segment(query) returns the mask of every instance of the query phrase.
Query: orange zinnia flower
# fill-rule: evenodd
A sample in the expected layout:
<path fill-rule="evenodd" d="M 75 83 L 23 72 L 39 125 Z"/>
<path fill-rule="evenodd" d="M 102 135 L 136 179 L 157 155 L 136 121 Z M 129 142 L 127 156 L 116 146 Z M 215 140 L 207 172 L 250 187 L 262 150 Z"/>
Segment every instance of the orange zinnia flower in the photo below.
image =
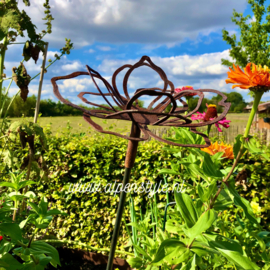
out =
<path fill-rule="evenodd" d="M 230 68 L 229 68 L 231 72 L 228 72 L 228 79 L 225 80 L 227 84 L 230 83 L 237 84 L 232 86 L 232 88 L 239 87 L 242 89 L 259 90 L 261 90 L 266 91 L 270 89 L 270 77 L 269 68 L 266 66 L 262 67 L 261 65 L 256 66 L 254 63 L 248 63 L 246 67 L 245 69 L 244 67 L 244 73 L 238 66 L 236 67 L 233 63 L 233 66 L 234 70 Z M 251 70 L 251 66 L 252 64 L 252 68 Z"/>
<path fill-rule="evenodd" d="M 210 145 L 209 147 L 201 149 L 203 151 L 211 155 L 214 155 L 219 152 L 223 152 L 224 154 L 222 156 L 223 158 L 234 159 L 233 148 L 231 145 L 227 145 L 222 142 L 221 144 L 218 144 L 218 142 L 215 143 Z"/>

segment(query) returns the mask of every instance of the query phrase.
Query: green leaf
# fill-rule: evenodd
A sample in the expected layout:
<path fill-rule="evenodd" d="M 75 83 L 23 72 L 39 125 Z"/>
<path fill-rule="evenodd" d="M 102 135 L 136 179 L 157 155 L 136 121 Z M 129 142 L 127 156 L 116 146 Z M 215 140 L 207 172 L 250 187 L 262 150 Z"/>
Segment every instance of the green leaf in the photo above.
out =
<path fill-rule="evenodd" d="M 176 220 L 172 219 L 168 219 L 170 220 L 167 220 L 166 224 L 166 228 L 165 226 L 167 232 L 172 233 L 178 233 L 183 232 L 181 224 Z"/>
<path fill-rule="evenodd" d="M 228 239 L 219 235 L 213 235 L 205 234 L 206 238 L 210 239 L 209 245 L 219 251 L 222 255 L 228 259 L 228 261 L 240 267 L 239 269 L 252 270 L 258 270 L 260 269 L 255 263 L 251 262 L 242 248 L 242 247 L 237 241 L 230 239 Z"/>
<path fill-rule="evenodd" d="M 196 270 L 196 255 L 194 255 L 194 257 L 189 260 L 187 264 L 183 267 L 182 266 L 181 270 Z"/>
<path fill-rule="evenodd" d="M 179 172 L 177 172 L 171 169 L 162 169 L 157 173 L 160 174 L 168 174 L 179 175 Z"/>
<path fill-rule="evenodd" d="M 6 206 L 2 206 L 2 208 L 0 208 L 0 214 L 12 211 L 13 207 L 8 206 L 4 205 Z"/>
<path fill-rule="evenodd" d="M 190 246 L 191 251 L 192 251 L 200 257 L 209 255 L 210 254 L 219 254 L 219 252 L 212 248 L 207 244 L 203 242 L 200 242 L 195 240 L 192 244 L 191 248 Z"/>
<path fill-rule="evenodd" d="M 13 189 L 16 190 L 17 190 L 17 185 L 15 183 L 7 182 L 2 182 L 1 181 L 0 186 L 4 187 L 8 187 Z"/>
<path fill-rule="evenodd" d="M 127 261 L 131 267 L 136 269 L 140 268 L 143 264 L 143 260 L 141 258 L 137 257 L 133 258 L 131 258 L 127 259 Z"/>
<path fill-rule="evenodd" d="M 0 267 L 4 267 L 5 270 L 13 270 L 18 269 L 18 270 L 23 268 L 24 266 L 17 261 L 11 254 L 7 253 L 6 254 L 2 256 L 1 254 L 0 257 Z"/>
<path fill-rule="evenodd" d="M 37 214 L 39 215 L 40 213 L 41 215 L 39 207 L 35 204 L 31 202 L 27 202 L 27 204 L 31 206 L 32 209 L 30 210 L 33 211 Z"/>
<path fill-rule="evenodd" d="M 24 199 L 26 197 L 18 192 L 12 192 L 7 195 L 9 196 L 11 200 L 15 201 L 19 201 Z"/>
<path fill-rule="evenodd" d="M 186 246 L 180 241 L 176 239 L 166 239 L 161 243 L 160 247 L 159 247 L 154 259 L 151 264 L 156 266 L 161 265 L 165 262 L 166 262 L 170 264 L 178 264 L 188 259 L 190 255 L 190 250 L 186 248 Z"/>
<path fill-rule="evenodd" d="M 203 165 L 202 168 L 204 173 L 208 176 L 214 178 L 222 178 L 223 176 L 223 174 L 217 168 L 213 162 L 209 154 L 205 153 L 207 155 L 204 155 Z"/>
<path fill-rule="evenodd" d="M 260 146 L 258 142 L 258 141 L 255 140 L 255 138 L 253 138 L 250 136 L 248 141 L 245 140 L 244 143 L 244 147 L 249 150 L 250 153 L 260 155 L 264 157 L 265 159 L 269 160 L 270 158 L 262 149 L 258 148 Z"/>
<path fill-rule="evenodd" d="M 19 226 L 22 230 L 26 224 L 30 221 L 35 219 L 36 218 L 36 214 L 31 214 L 29 215 L 28 215 L 27 219 L 24 220 L 20 222 Z"/>
<path fill-rule="evenodd" d="M 216 188 L 217 190 L 216 181 L 212 181 L 210 185 L 207 187 L 202 187 L 202 184 L 199 184 L 197 187 L 198 192 L 201 200 L 204 202 L 208 202 L 212 195 L 215 194 Z"/>
<path fill-rule="evenodd" d="M 138 253 L 141 254 L 146 258 L 151 261 L 152 259 L 146 252 L 146 251 L 139 246 L 134 244 L 133 245 L 133 246 Z"/>
<path fill-rule="evenodd" d="M 212 209 L 207 211 L 203 214 L 202 214 L 196 223 L 193 227 L 186 230 L 185 231 L 186 235 L 191 239 L 191 241 L 197 236 L 211 227 L 217 216 L 216 215 L 215 211 Z"/>
<path fill-rule="evenodd" d="M 242 144 L 241 138 L 243 138 L 243 135 L 239 134 L 235 137 L 235 142 L 233 146 L 233 150 L 234 158 L 236 159 L 237 156 Z"/>
<path fill-rule="evenodd" d="M 18 186 L 19 189 L 26 187 L 24 186 L 29 186 L 34 184 L 38 184 L 36 182 L 32 181 L 28 180 L 30 181 L 21 181 Z"/>
<path fill-rule="evenodd" d="M 33 191 L 29 191 L 25 193 L 24 196 L 30 198 L 36 198 L 36 195 Z"/>
<path fill-rule="evenodd" d="M 42 266 L 44 266 L 48 264 L 48 262 L 49 264 L 52 259 L 52 257 L 48 256 L 47 257 L 39 258 L 39 264 Z"/>
<path fill-rule="evenodd" d="M 223 190 L 222 190 L 219 195 L 216 201 L 215 200 L 214 206 L 213 208 L 217 211 L 226 210 L 229 206 L 233 204 L 233 201 L 229 195 Z"/>
<path fill-rule="evenodd" d="M 50 256 L 54 260 L 61 266 L 60 262 L 59 257 L 58 251 L 52 246 L 44 242 L 40 241 L 34 241 L 36 242 L 32 242 L 30 248 L 30 253 L 34 255 L 46 254 L 46 255 Z"/>
<path fill-rule="evenodd" d="M 199 176 L 203 179 L 207 181 L 208 183 L 209 181 L 208 176 L 204 174 L 203 170 L 197 165 L 195 164 L 189 164 L 186 168 L 188 173 L 192 176 L 196 178 Z"/>
<path fill-rule="evenodd" d="M 18 224 L 14 223 L 1 223 L 0 226 L 0 235 L 3 234 L 8 236 L 13 240 L 20 240 L 22 239 L 22 235 L 21 230 Z"/>
<path fill-rule="evenodd" d="M 193 227 L 196 222 L 197 222 L 198 218 L 196 209 L 192 200 L 189 196 L 189 195 L 182 193 L 177 193 L 175 190 L 175 198 L 177 205 L 182 217 L 185 221 L 188 228 L 189 228 Z"/>
<path fill-rule="evenodd" d="M 270 232 L 266 231 L 262 231 L 260 232 L 256 235 L 259 235 L 257 236 L 263 239 L 269 236 L 267 235 L 270 235 Z"/>
<path fill-rule="evenodd" d="M 46 229 L 51 221 L 52 220 L 52 216 L 48 216 L 44 218 L 42 217 L 40 217 L 35 220 L 35 226 L 38 228 L 42 229 Z"/>
<path fill-rule="evenodd" d="M 225 190 L 232 200 L 234 201 L 235 205 L 243 209 L 245 215 L 250 221 L 251 222 L 257 224 L 258 222 L 253 212 L 253 210 L 248 201 L 239 195 L 237 191 L 235 190 L 235 186 L 234 181 L 230 181 L 226 187 L 226 189 Z"/>
<path fill-rule="evenodd" d="M 203 202 L 205 202 L 204 189 L 202 188 L 202 184 L 198 184 L 197 186 L 197 190 L 200 198 Z"/>
<path fill-rule="evenodd" d="M 48 215 L 59 215 L 57 214 L 64 215 L 69 215 L 66 213 L 64 213 L 59 210 L 55 209 L 52 209 L 48 211 L 47 214 Z"/>
<path fill-rule="evenodd" d="M 227 258 L 228 260 L 229 261 L 242 268 L 239 269 L 250 270 L 259 270 L 260 268 L 255 263 L 251 262 L 249 258 L 244 256 L 240 253 L 236 251 L 225 249 L 217 248 L 223 256 Z"/>

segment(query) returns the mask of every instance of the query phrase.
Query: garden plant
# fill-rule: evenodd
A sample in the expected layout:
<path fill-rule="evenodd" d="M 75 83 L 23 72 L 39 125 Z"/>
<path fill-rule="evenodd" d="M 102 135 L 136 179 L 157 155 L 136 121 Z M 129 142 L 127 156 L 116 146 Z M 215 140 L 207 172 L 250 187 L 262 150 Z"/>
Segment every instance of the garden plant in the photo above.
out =
<path fill-rule="evenodd" d="M 99 73 L 87 66 L 87 72 L 76 72 L 70 75 L 52 78 L 54 93 L 66 105 L 83 112 L 83 117 L 94 129 L 102 134 L 88 138 L 85 133 L 72 134 L 70 125 L 63 136 L 53 136 L 50 131 L 24 119 L 11 123 L 7 119 L 7 113 L 19 93 L 23 101 L 27 100 L 29 83 L 40 74 L 30 78 L 23 63 L 32 59 L 36 62 L 40 51 L 44 52 L 44 36 L 51 33 L 52 17 L 48 0 L 44 2 L 47 29 L 38 34 L 26 12 L 18 10 L 18 1 L 8 0 L 0 2 L 1 17 L 0 38 L 3 42 L 0 47 L 0 138 L 1 142 L 0 157 L 0 270 L 43 270 L 50 265 L 61 270 L 60 259 L 55 244 L 109 253 L 107 270 L 111 270 L 115 254 L 123 256 L 134 269 L 194 269 L 243 269 L 247 270 L 270 269 L 270 204 L 269 167 L 270 151 L 266 146 L 262 146 L 256 136 L 250 136 L 251 125 L 263 94 L 270 89 L 270 68 L 262 65 L 268 61 L 267 36 L 268 24 L 260 25 L 264 9 L 260 8 L 264 1 L 248 0 L 256 14 L 256 22 L 249 28 L 241 14 L 234 12 L 235 22 L 243 29 L 241 42 L 236 47 L 236 37 L 223 30 L 223 37 L 233 47 L 229 54 L 236 59 L 236 66 L 226 59 L 222 63 L 231 67 L 226 82 L 250 92 L 255 99 L 244 134 L 237 135 L 233 146 L 209 138 L 211 128 L 229 128 L 230 121 L 225 118 L 230 106 L 225 94 L 212 89 L 194 89 L 190 86 L 175 88 L 162 69 L 154 64 L 149 57 L 143 56 L 139 62 L 133 65 L 125 65 L 116 70 L 112 77 L 112 86 Z M 78 95 L 83 102 L 94 107 L 78 106 L 63 98 L 55 81 L 74 78 L 81 75 L 90 75 L 99 93 L 83 92 Z M 164 83 L 164 88 L 140 88 L 130 98 L 128 90 L 128 79 L 132 72 L 142 66 L 147 66 L 157 72 Z M 23 37 L 25 29 L 28 36 L 23 49 L 23 58 L 19 66 L 12 69 L 12 77 L 7 79 L 4 70 L 5 56 L 8 46 L 15 41 L 17 36 Z M 94 192 L 86 193 L 84 184 L 89 180 L 103 184 L 124 177 L 120 197 Z M 139 197 L 126 191 L 129 182 L 143 184 L 146 179 L 166 185 L 166 192 L 162 194 L 143 193 Z M 124 135 L 110 128 L 107 132 L 90 117 L 127 120 L 132 123 L 130 136 Z M 148 129 L 148 125 L 172 127 L 167 138 L 157 136 Z M 122 96 L 116 85 L 116 76 L 125 69 L 129 69 L 124 77 Z M 73 46 L 67 38 L 66 45 L 46 69 L 65 54 L 69 54 Z M 107 105 L 100 105 L 86 99 L 86 95 L 102 96 Z M 216 104 L 205 104 L 204 93 L 217 93 Z M 11 100 L 8 94 L 13 80 L 20 89 Z M 154 97 L 148 108 L 143 107 L 139 98 L 146 96 Z M 100 80 L 109 92 L 103 94 L 96 80 Z M 181 188 L 173 191 L 169 185 L 180 184 Z M 3 80 L 11 80 L 7 88 L 3 87 Z M 207 133 L 199 130 L 207 125 Z M 30 5 L 30 0 L 23 0 L 26 6 Z M 128 139 L 128 149 L 122 139 Z M 110 103 L 109 98 L 114 100 L 116 107 Z M 151 137 L 157 141 L 145 142 Z M 206 112 L 202 111 L 201 105 L 206 106 Z M 115 135 L 121 138 L 114 139 L 109 135 Z M 261 38 L 257 39 L 257 32 L 261 33 Z"/>
<path fill-rule="evenodd" d="M 238 135 L 233 150 L 223 144 L 210 146 L 202 151 L 191 148 L 191 154 L 186 158 L 180 154 L 181 159 L 180 166 L 187 166 L 191 176 L 195 174 L 199 181 L 195 181 L 199 198 L 192 200 L 190 196 L 184 193 L 175 193 L 176 203 L 181 216 L 180 227 L 183 233 L 176 238 L 162 235 L 160 241 L 151 242 L 149 254 L 144 250 L 149 242 L 140 240 L 144 248 L 134 244 L 137 256 L 129 261 L 133 267 L 146 268 L 161 266 L 165 269 L 169 269 L 173 266 L 182 269 L 190 269 L 196 265 L 204 267 L 203 258 L 211 264 L 214 257 L 218 257 L 220 265 L 224 265 L 223 258 L 227 259 L 229 264 L 245 269 L 259 269 L 258 265 L 251 260 L 236 240 L 223 237 L 218 228 L 213 228 L 217 223 L 218 217 L 230 202 L 243 209 L 243 216 L 249 220 L 258 230 L 257 234 L 264 234 L 260 229 L 259 223 L 253 213 L 249 202 L 240 196 L 235 189 L 232 175 L 238 169 L 237 164 L 242 154 L 247 150 L 253 153 L 259 154 L 268 159 L 267 155 L 261 152 L 261 149 L 256 146 L 256 141 L 249 134 L 252 121 L 263 93 L 269 90 L 269 75 L 268 68 L 249 64 L 245 69 L 245 73 L 236 67 L 228 73 L 229 77 L 225 82 L 230 83 L 241 83 L 232 87 L 239 86 L 244 89 L 249 89 L 255 92 L 255 99 L 244 136 Z M 212 124 L 216 123 L 227 127 L 228 122 L 224 117 L 229 107 L 224 102 L 226 98 L 218 103 L 226 108 L 222 115 L 217 115 L 216 105 L 210 104 L 201 122 L 192 125 L 186 119 L 195 112 L 184 113 L 186 117 L 181 116 L 172 120 L 166 120 L 171 116 L 176 118 L 183 109 L 176 109 L 173 100 L 194 93 L 200 96 L 204 92 L 212 90 L 189 90 L 175 91 L 173 86 L 170 91 L 173 97 L 166 93 L 167 83 L 171 86 L 172 82 L 166 83 L 166 78 L 163 74 L 151 61 L 148 57 L 143 57 L 135 66 L 126 65 L 118 69 L 113 77 L 113 84 L 114 88 L 95 71 L 87 67 L 89 73 L 97 87 L 94 77 L 101 79 L 108 90 L 108 94 L 103 94 L 98 87 L 100 94 L 106 100 L 105 95 L 115 96 L 118 102 L 122 102 L 123 111 L 118 111 L 108 102 L 113 112 L 103 111 L 89 111 L 69 102 L 62 97 L 55 82 L 60 79 L 74 78 L 80 75 L 87 75 L 87 72 L 76 72 L 70 75 L 58 77 L 52 79 L 55 95 L 66 104 L 83 111 L 85 120 L 100 132 L 117 135 L 113 132 L 105 131 L 91 120 L 90 115 L 109 119 L 115 117 L 119 117 L 123 119 L 131 119 L 133 123 L 131 138 L 118 134 L 121 137 L 137 141 L 132 136 L 139 138 L 140 133 L 134 129 L 137 125 L 145 135 L 150 135 L 157 139 L 167 143 L 169 142 L 155 136 L 142 124 L 160 124 L 182 126 L 176 130 L 176 139 L 170 139 L 171 145 L 183 147 L 206 148 L 202 144 L 204 139 L 208 144 L 207 136 L 194 130 L 194 127 L 208 125 L 208 134 Z M 164 90 L 158 88 L 144 89 L 138 89 L 137 93 L 133 98 L 129 98 L 126 87 L 128 78 L 132 70 L 144 64 L 145 59 L 149 62 L 148 66 L 153 66 L 165 82 Z M 166 99 L 150 112 L 136 108 L 133 104 L 142 94 L 157 96 L 148 109 L 152 108 L 153 104 L 164 94 Z M 109 261 L 107 268 L 111 270 L 113 257 L 120 226 L 120 221 L 123 211 L 126 192 L 122 191 L 116 221 Z M 125 167 L 129 169 L 125 173 L 123 185 L 125 188 L 128 183 L 130 170 L 134 163 L 137 146 L 131 143 L 128 149 Z M 115 76 L 126 67 L 130 68 L 124 79 L 124 90 L 126 99 L 120 95 L 115 85 Z M 235 158 L 234 164 L 224 170 L 218 170 L 222 158 Z M 145 116 L 153 114 L 164 116 L 162 112 L 171 102 L 173 105 L 171 111 L 163 118 L 152 120 Z M 257 235 L 258 243 L 264 243 L 262 253 L 262 261 L 267 267 L 268 257 L 265 244 Z M 177 165 L 172 165 L 172 170 L 161 170 L 161 173 L 168 173 L 181 174 Z M 84 95 L 93 93 L 83 92 L 78 95 L 86 103 L 98 106 L 85 99 Z M 190 131 L 182 129 L 182 127 L 191 127 Z M 138 118 L 137 114 L 144 115 L 143 119 Z M 208 152 L 216 154 L 211 158 Z M 206 257 L 209 253 L 213 258 Z M 154 110 L 161 107 L 160 111 Z"/>
<path fill-rule="evenodd" d="M 38 183 L 32 180 L 38 180 L 47 177 L 47 169 L 42 154 L 46 147 L 46 140 L 41 127 L 36 124 L 23 121 L 16 122 L 11 124 L 7 117 L 8 110 L 19 93 L 22 99 L 26 101 L 29 92 L 28 87 L 29 83 L 39 75 L 40 73 L 31 78 L 28 74 L 23 62 L 28 61 L 32 58 L 36 63 L 39 57 L 40 50 L 44 53 L 46 43 L 44 40 L 45 35 L 51 33 L 51 22 L 53 18 L 50 12 L 49 0 L 44 1 L 45 15 L 47 30 L 43 30 L 40 34 L 36 34 L 36 26 L 32 23 L 31 19 L 24 10 L 20 11 L 18 7 L 18 2 L 14 0 L 0 2 L 1 16 L 0 38 L 1 42 L 0 47 L 0 120 L 1 151 L 0 154 L 2 160 L 0 168 L 1 174 L 1 204 L 0 213 L 1 217 L 0 230 L 1 239 L 0 248 L 0 267 L 7 269 L 44 269 L 49 262 L 55 266 L 60 263 L 57 250 L 49 244 L 41 242 L 34 238 L 38 231 L 48 227 L 53 215 L 62 213 L 55 209 L 48 209 L 48 203 L 46 198 L 39 198 L 31 191 L 27 191 L 30 186 Z M 29 39 L 25 41 L 24 47 L 22 52 L 23 58 L 18 67 L 12 67 L 12 77 L 6 79 L 6 74 L 4 73 L 6 52 L 9 45 L 14 44 L 18 36 L 24 37 L 25 30 Z M 18 150 L 15 146 L 16 136 L 19 136 L 22 148 L 28 148 L 30 153 L 20 160 L 15 156 Z M 45 73 L 47 68 L 58 60 L 65 54 L 69 54 L 74 45 L 66 38 L 66 44 L 61 50 L 61 56 L 55 55 L 55 61 L 49 60 L 50 64 L 45 69 Z M 11 100 L 9 96 L 9 91 L 13 80 L 20 89 Z M 3 87 L 3 80 L 9 80 L 9 84 L 7 88 Z M 25 6 L 30 6 L 30 0 L 24 0 Z M 36 147 L 35 140 L 39 140 L 39 147 Z M 21 263 L 16 259 L 20 257 Z"/>
<path fill-rule="evenodd" d="M 262 95 L 270 89 L 270 76 L 268 68 L 249 63 L 243 72 L 238 66 L 228 72 L 228 78 L 225 82 L 235 84 L 233 88 L 238 87 L 253 91 L 255 98 L 244 135 L 238 135 L 233 146 L 216 143 L 207 148 L 199 150 L 192 148 L 187 156 L 183 155 L 184 151 L 174 148 L 168 150 L 173 151 L 174 155 L 181 158 L 177 163 L 171 165 L 171 169 L 162 169 L 159 173 L 180 175 L 182 180 L 187 179 L 193 181 L 195 185 L 189 185 L 186 192 L 175 192 L 176 207 L 170 214 L 170 219 L 166 220 L 166 215 L 164 220 L 167 224 L 165 231 L 161 230 L 162 226 L 157 221 L 151 224 L 147 219 L 130 224 L 140 232 L 135 233 L 140 240 L 140 246 L 133 239 L 133 244 L 137 256 L 128 260 L 131 265 L 137 269 L 188 269 L 224 269 L 223 267 L 231 269 L 269 269 L 270 265 L 269 256 L 270 239 L 269 238 L 270 232 L 262 229 L 261 218 L 256 216 L 249 201 L 239 195 L 236 189 L 236 182 L 246 178 L 245 166 L 239 166 L 238 162 L 245 151 L 260 156 L 268 161 L 270 157 L 260 147 L 256 139 L 249 135 L 251 125 Z M 202 138 L 185 129 L 179 128 L 174 128 L 176 134 L 174 138 L 166 138 L 178 143 L 200 143 Z M 160 231 L 153 240 L 149 236 L 149 230 L 154 223 Z M 236 219 L 231 225 L 225 224 L 233 211 Z M 223 159 L 233 159 L 233 164 L 224 168 Z M 183 174 L 185 168 L 188 173 Z"/>

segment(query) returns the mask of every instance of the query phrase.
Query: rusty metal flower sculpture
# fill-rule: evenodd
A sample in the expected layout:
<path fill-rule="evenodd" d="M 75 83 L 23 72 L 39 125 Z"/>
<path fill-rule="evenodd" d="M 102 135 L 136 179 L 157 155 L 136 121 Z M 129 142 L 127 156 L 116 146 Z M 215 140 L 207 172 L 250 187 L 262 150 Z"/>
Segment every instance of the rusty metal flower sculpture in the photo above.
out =
<path fill-rule="evenodd" d="M 222 119 L 227 113 L 230 107 L 230 103 L 225 103 L 227 97 L 222 93 L 216 90 L 211 89 L 189 90 L 185 90 L 177 93 L 172 82 L 168 80 L 164 71 L 159 67 L 154 64 L 148 56 L 143 56 L 140 61 L 133 65 L 124 65 L 115 71 L 112 77 L 112 85 L 103 78 L 99 73 L 87 66 L 86 67 L 88 72 L 75 72 L 66 76 L 53 77 L 51 80 L 53 87 L 54 93 L 59 100 L 66 104 L 82 111 L 84 119 L 96 130 L 102 133 L 114 135 L 129 140 L 125 162 L 125 173 L 123 183 L 123 187 L 128 183 L 132 166 L 133 167 L 136 155 L 138 143 L 140 141 L 144 141 L 151 137 L 155 139 L 175 146 L 205 148 L 211 145 L 209 138 L 204 134 L 197 131 L 197 127 L 213 124 Z M 70 102 L 62 97 L 55 81 L 74 78 L 81 75 L 90 75 L 99 93 L 87 92 L 81 92 L 78 96 L 82 101 L 90 105 L 102 108 L 100 109 L 88 110 Z M 166 140 L 155 135 L 148 129 L 148 125 L 159 126 L 189 127 L 191 131 L 202 136 L 205 141 L 206 145 L 180 144 Z M 137 90 L 132 98 L 128 92 L 128 80 L 132 72 L 142 66 L 147 66 L 157 72 L 164 84 L 163 88 L 154 87 L 150 88 L 142 88 Z M 198 111 L 204 97 L 204 92 L 211 92 L 222 96 L 222 100 L 218 104 L 224 107 L 223 113 L 214 119 L 199 123 L 193 123 L 189 116 Z M 99 125 L 90 118 L 95 117 L 106 119 L 115 119 L 132 121 L 132 124 L 130 136 L 126 136 L 121 134 L 110 131 L 106 131 Z M 120 196 L 120 200 L 115 224 L 107 270 L 111 270 L 115 249 L 120 227 L 121 217 L 123 212 L 126 193 L 122 191 Z M 186 113 L 189 105 L 180 98 L 191 94 L 195 94 L 199 96 L 198 104 L 193 111 Z M 125 69 L 128 69 L 123 80 L 123 96 L 119 91 L 116 85 L 116 76 Z M 138 99 L 145 96 L 154 96 L 153 100 L 146 109 L 138 107 Z M 85 98 L 87 94 L 91 96 L 102 96 L 109 107 L 93 103 Z M 95 79 L 101 80 L 108 91 L 107 93 L 102 93 Z M 108 99 L 109 96 L 112 99 L 117 107 L 122 109 L 118 111 Z M 165 109 L 170 105 L 172 105 L 169 113 L 165 113 Z M 181 102 L 184 107 L 177 107 L 177 101 Z"/>

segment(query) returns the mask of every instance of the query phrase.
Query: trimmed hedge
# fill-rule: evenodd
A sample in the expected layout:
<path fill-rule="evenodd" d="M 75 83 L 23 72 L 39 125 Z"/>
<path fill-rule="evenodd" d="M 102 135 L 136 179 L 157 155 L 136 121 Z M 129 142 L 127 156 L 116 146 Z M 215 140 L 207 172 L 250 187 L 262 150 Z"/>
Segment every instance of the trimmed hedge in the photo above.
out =
<path fill-rule="evenodd" d="M 61 216 L 55 218 L 47 233 L 47 237 L 63 240 L 73 240 L 80 241 L 97 248 L 104 248 L 109 247 L 120 194 L 96 193 L 68 193 L 69 185 L 86 183 L 99 184 L 105 186 L 109 183 L 121 183 L 124 173 L 124 163 L 127 145 L 127 141 L 113 136 L 105 136 L 97 134 L 92 137 L 88 137 L 83 134 L 67 134 L 59 137 L 48 134 L 48 151 L 43 155 L 50 170 L 49 181 L 41 181 L 37 187 L 33 187 L 33 191 L 40 196 L 45 195 L 51 203 L 51 207 L 68 213 L 67 217 Z M 264 230 L 270 230 L 270 183 L 269 179 L 270 173 L 270 162 L 247 153 L 240 161 L 239 169 L 246 165 L 249 177 L 249 181 L 246 186 L 247 190 L 240 185 L 236 188 L 246 199 L 253 202 L 254 209 L 261 218 Z M 163 175 L 158 175 L 158 171 L 163 168 L 170 168 L 171 162 L 176 163 L 179 158 L 174 157 L 172 153 L 163 149 L 165 145 L 154 140 L 144 143 L 139 143 L 135 166 L 131 174 L 131 182 L 139 185 L 143 182 L 150 181 L 153 185 L 163 181 Z M 154 200 L 145 194 L 127 194 L 133 196 L 139 217 L 140 210 L 149 206 L 149 201 Z M 123 249 L 127 242 L 128 236 L 123 223 L 117 249 Z M 161 193 L 156 197 L 163 211 L 167 195 Z M 168 175 L 167 180 L 171 185 L 180 179 L 177 175 Z M 26 150 L 19 150 L 19 143 L 16 148 L 20 153 L 21 157 L 26 154 Z M 129 206 L 127 201 L 126 214 L 126 219 L 129 220 Z M 231 161 L 224 161 L 224 167 L 231 165 Z M 234 216 L 230 217 L 235 220 Z"/>
<path fill-rule="evenodd" d="M 51 206 L 68 213 L 67 217 L 59 217 L 54 220 L 50 229 L 50 234 L 54 234 L 59 239 L 67 239 L 81 241 L 95 247 L 109 247 L 119 199 L 119 194 L 97 193 L 67 193 L 70 183 L 82 184 L 86 183 L 99 184 L 105 186 L 109 183 L 121 183 L 124 173 L 124 163 L 127 145 L 127 141 L 116 137 L 104 136 L 97 135 L 93 137 L 74 135 L 62 137 L 48 136 L 48 142 L 49 148 L 44 156 L 50 172 L 49 182 L 43 182 L 36 188 L 39 196 L 45 195 L 52 202 Z M 161 150 L 165 146 L 157 141 L 152 141 L 145 143 L 140 142 L 134 168 L 131 173 L 131 178 L 130 182 L 140 185 L 142 182 L 149 181 L 153 184 L 163 180 L 163 175 L 158 175 L 158 171 L 162 168 L 170 167 L 172 156 L 168 151 Z M 143 205 L 145 205 L 149 199 L 146 195 L 135 195 L 134 198 L 137 211 Z M 123 247 L 127 242 L 128 236 L 123 223 L 120 234 L 119 243 L 119 249 Z M 161 194 L 157 197 L 165 202 L 165 194 Z M 172 182 L 175 177 L 170 176 L 167 181 Z M 129 219 L 129 212 L 126 211 L 127 215 L 126 218 Z"/>

